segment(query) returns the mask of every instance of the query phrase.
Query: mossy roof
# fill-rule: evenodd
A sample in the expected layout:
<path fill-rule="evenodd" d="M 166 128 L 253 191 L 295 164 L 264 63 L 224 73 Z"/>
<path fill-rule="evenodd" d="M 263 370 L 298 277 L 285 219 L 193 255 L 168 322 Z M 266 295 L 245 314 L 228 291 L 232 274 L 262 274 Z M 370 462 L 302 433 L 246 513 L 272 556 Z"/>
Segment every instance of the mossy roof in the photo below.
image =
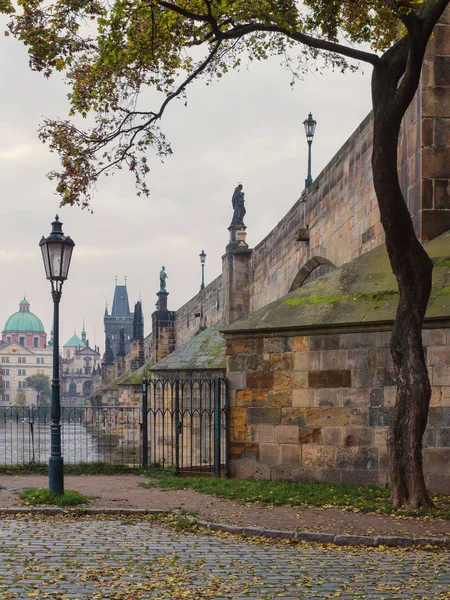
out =
<path fill-rule="evenodd" d="M 191 340 L 154 365 L 151 369 L 153 371 L 172 370 L 182 371 L 197 370 L 226 370 L 225 340 L 219 330 L 225 324 L 221 323 L 217 323 L 199 333 Z"/>
<path fill-rule="evenodd" d="M 331 272 L 326 274 L 230 325 L 221 329 L 224 334 L 266 332 L 297 329 L 310 330 L 344 329 L 347 327 L 353 330 L 375 329 L 393 322 L 398 304 L 399 297 L 398 288 L 388 259 L 385 244 L 375 249 Z M 450 231 L 424 245 L 434 264 L 433 277 L 433 286 L 426 315 L 428 321 L 449 319 L 450 315 Z"/>

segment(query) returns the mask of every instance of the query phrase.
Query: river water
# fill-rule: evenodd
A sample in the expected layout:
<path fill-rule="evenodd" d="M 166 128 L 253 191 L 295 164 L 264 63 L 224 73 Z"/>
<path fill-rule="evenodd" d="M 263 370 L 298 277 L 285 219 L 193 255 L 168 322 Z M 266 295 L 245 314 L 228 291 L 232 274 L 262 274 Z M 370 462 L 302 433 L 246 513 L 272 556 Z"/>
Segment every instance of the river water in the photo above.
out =
<path fill-rule="evenodd" d="M 50 423 L 31 423 L 26 420 L 19 421 L 15 420 L 8 421 L 4 420 L 0 424 L 0 464 L 9 464 L 14 465 L 35 462 L 47 462 L 50 452 Z M 75 422 L 63 423 L 61 428 L 62 438 L 62 452 L 65 463 L 95 462 L 105 460 L 104 452 L 98 441 L 87 429 L 84 424 Z"/>

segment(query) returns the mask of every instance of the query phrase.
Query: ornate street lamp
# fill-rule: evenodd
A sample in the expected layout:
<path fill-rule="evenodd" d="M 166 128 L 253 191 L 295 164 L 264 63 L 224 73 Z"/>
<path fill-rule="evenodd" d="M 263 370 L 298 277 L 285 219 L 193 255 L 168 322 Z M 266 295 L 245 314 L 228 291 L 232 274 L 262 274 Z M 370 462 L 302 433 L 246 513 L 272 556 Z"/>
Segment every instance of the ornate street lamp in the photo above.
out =
<path fill-rule="evenodd" d="M 52 231 L 46 239 L 44 235 L 39 243 L 42 253 L 47 280 L 51 281 L 51 293 L 54 305 L 53 336 L 53 370 L 50 426 L 51 430 L 51 444 L 49 464 L 49 491 L 59 496 L 64 494 L 63 458 L 61 451 L 61 429 L 60 420 L 61 416 L 60 393 L 59 364 L 59 304 L 62 292 L 63 282 L 67 279 L 74 243 L 70 237 L 66 237 L 62 231 L 62 224 L 56 214 L 55 220 L 52 224 Z"/>
<path fill-rule="evenodd" d="M 202 275 L 201 290 L 204 289 L 205 286 L 204 281 L 204 269 L 206 257 L 204 250 L 203 249 L 200 255 L 199 254 L 201 265 L 202 271 Z"/>
<path fill-rule="evenodd" d="M 308 189 L 311 185 L 313 181 L 311 173 L 311 148 L 314 135 L 317 123 L 313 118 L 311 112 L 310 112 L 307 119 L 303 122 L 307 139 L 308 147 L 308 175 L 305 181 L 305 189 Z"/>

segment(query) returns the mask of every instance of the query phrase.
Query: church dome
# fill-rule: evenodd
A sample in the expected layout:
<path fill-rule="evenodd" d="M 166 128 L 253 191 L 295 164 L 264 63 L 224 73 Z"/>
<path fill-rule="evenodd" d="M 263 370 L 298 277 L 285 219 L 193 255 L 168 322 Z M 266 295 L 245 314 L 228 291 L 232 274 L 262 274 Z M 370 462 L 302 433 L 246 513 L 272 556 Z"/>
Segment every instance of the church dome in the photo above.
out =
<path fill-rule="evenodd" d="M 37 317 L 34 313 L 30 312 L 30 303 L 24 298 L 19 304 L 19 311 L 10 316 L 6 322 L 3 333 L 14 332 L 22 332 L 45 333 L 42 321 Z"/>

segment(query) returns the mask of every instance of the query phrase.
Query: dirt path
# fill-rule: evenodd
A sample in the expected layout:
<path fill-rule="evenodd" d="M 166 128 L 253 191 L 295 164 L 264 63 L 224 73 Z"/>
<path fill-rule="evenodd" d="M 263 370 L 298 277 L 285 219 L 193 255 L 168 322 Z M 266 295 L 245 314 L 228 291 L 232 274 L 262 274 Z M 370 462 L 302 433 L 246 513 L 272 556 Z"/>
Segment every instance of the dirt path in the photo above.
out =
<path fill-rule="evenodd" d="M 156 488 L 147 489 L 139 487 L 139 483 L 147 481 L 148 477 L 133 475 L 82 475 L 84 476 L 65 476 L 65 487 L 92 497 L 90 506 L 97 508 L 133 508 L 166 510 L 183 509 L 196 513 L 203 519 L 219 523 L 260 527 L 283 530 L 296 530 L 343 534 L 364 535 L 390 535 L 436 537 L 450 536 L 450 521 L 441 521 L 429 519 L 390 517 L 347 512 L 336 509 L 319 509 L 295 507 L 266 507 L 260 504 L 236 502 L 205 495 L 189 490 L 163 490 Z M 47 476 L 29 475 L 12 476 L 0 474 L 0 508 L 8 508 L 21 505 L 16 495 L 23 489 L 32 487 L 43 488 L 48 486 Z"/>

